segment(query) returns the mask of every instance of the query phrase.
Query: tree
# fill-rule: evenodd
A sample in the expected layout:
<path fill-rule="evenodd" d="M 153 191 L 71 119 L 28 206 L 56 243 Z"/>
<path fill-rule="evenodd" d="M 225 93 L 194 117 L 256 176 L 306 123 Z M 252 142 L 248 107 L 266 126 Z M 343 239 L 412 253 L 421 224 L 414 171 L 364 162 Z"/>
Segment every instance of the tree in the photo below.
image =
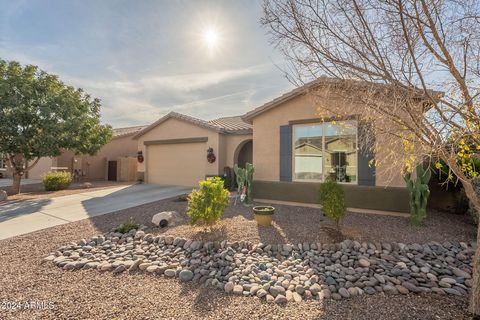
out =
<path fill-rule="evenodd" d="M 0 60 L 0 153 L 6 158 L 7 162 L 12 169 L 14 194 L 20 192 L 20 183 L 22 176 L 36 164 L 41 157 L 52 157 L 60 155 L 62 149 L 68 149 L 80 154 L 95 154 L 111 137 L 111 127 L 100 124 L 100 101 L 92 98 L 80 89 L 76 89 L 61 82 L 58 77 L 47 73 L 32 65 L 22 66 L 17 62 Z"/>
<path fill-rule="evenodd" d="M 303 83 L 324 76 L 335 79 L 329 82 L 332 87 L 342 86 L 342 98 L 353 105 L 360 103 L 365 106 L 359 116 L 366 121 L 377 123 L 384 121 L 392 125 L 384 126 L 375 126 L 361 139 L 372 140 L 372 136 L 387 135 L 402 142 L 404 151 L 401 160 L 408 171 L 424 159 L 442 159 L 452 171 L 448 179 L 457 179 L 462 183 L 469 199 L 479 212 L 480 199 L 474 190 L 471 180 L 478 176 L 479 168 L 473 167 L 471 159 L 479 156 L 480 144 L 480 119 L 479 115 L 480 85 L 480 2 L 472 0 L 264 0 L 262 24 L 268 29 L 272 41 L 282 52 L 288 62 L 287 77 L 295 83 Z M 470 306 L 470 311 L 480 318 L 480 226 L 473 269 L 473 282 Z M 365 143 L 376 152 L 390 152 L 392 163 L 399 158 L 398 150 L 379 150 L 381 146 Z M 329 106 L 321 106 L 322 111 Z"/>

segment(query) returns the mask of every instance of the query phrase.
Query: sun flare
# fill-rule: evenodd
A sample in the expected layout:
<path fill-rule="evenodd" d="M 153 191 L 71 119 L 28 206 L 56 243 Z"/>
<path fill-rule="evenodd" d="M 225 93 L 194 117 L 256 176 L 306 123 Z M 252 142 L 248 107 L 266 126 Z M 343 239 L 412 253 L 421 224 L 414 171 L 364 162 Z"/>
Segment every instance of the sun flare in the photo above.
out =
<path fill-rule="evenodd" d="M 208 49 L 212 50 L 216 48 L 218 46 L 219 36 L 217 30 L 216 30 L 213 28 L 208 28 L 204 30 L 203 35 L 203 39 Z"/>

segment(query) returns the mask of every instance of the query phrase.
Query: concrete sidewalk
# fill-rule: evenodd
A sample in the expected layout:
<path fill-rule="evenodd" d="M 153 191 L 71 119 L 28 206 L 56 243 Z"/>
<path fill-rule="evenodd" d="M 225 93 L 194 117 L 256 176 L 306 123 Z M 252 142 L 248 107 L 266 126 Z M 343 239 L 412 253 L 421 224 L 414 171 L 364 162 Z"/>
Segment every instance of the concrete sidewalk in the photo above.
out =
<path fill-rule="evenodd" d="M 156 201 L 191 192 L 191 188 L 171 186 L 145 185 L 139 185 L 123 186 L 59 197 L 48 199 L 44 199 L 7 203 L 0 206 L 0 239 L 4 239 L 15 236 L 50 227 L 84 219 Z"/>

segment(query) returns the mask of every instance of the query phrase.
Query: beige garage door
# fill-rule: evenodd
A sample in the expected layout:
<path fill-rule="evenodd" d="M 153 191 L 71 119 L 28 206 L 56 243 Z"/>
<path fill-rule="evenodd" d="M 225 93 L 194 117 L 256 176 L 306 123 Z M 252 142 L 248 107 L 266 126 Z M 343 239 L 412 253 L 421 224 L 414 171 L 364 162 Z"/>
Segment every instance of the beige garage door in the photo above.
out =
<path fill-rule="evenodd" d="M 205 143 L 184 143 L 182 144 L 173 144 L 151 145 L 147 147 L 147 182 L 153 184 L 188 186 L 197 186 L 199 180 L 205 179 L 206 153 L 206 148 Z"/>

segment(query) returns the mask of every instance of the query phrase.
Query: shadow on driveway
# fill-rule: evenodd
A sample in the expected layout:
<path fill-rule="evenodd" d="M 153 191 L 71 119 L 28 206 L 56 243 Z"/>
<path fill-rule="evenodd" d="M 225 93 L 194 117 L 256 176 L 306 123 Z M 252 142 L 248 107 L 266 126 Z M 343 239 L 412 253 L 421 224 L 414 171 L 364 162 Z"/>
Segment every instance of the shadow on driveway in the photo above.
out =
<path fill-rule="evenodd" d="M 122 210 L 176 196 L 191 191 L 191 188 L 169 186 L 147 185 L 131 185 L 80 193 L 48 199 L 43 199 L 10 203 L 0 206 L 0 240 L 13 236 L 19 235 L 65 223 L 72 222 Z M 95 224 L 95 219 L 91 221 Z"/>
<path fill-rule="evenodd" d="M 9 202 L 0 205 L 0 223 L 4 222 L 8 220 L 31 214 L 41 211 L 45 207 L 53 201 L 50 199 L 40 199 L 42 200 L 25 201 L 21 201 Z"/>

